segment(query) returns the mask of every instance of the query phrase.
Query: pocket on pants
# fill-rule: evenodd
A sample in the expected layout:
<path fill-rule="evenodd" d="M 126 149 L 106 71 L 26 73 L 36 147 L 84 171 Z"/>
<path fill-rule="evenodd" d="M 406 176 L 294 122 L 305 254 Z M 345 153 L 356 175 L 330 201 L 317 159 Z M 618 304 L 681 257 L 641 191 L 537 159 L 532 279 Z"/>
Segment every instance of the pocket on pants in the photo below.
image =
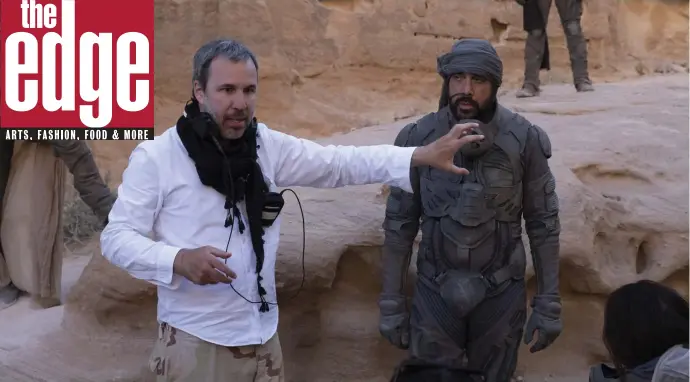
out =
<path fill-rule="evenodd" d="M 255 380 L 258 382 L 284 382 L 284 376 L 282 350 L 277 332 L 265 345 L 259 347 L 257 352 L 258 368 L 258 372 Z"/>
<path fill-rule="evenodd" d="M 165 323 L 160 323 L 158 330 L 158 337 L 151 355 L 149 359 L 149 368 L 156 376 L 158 382 L 162 382 L 185 381 L 189 378 L 194 378 L 194 373 L 197 367 L 197 357 L 196 352 L 200 341 L 181 331 Z"/>
<path fill-rule="evenodd" d="M 157 376 L 158 380 L 167 375 L 167 369 L 165 353 L 165 348 L 168 341 L 165 340 L 168 327 L 166 323 L 160 323 L 158 327 L 156 340 L 151 354 L 149 358 L 149 370 Z"/>

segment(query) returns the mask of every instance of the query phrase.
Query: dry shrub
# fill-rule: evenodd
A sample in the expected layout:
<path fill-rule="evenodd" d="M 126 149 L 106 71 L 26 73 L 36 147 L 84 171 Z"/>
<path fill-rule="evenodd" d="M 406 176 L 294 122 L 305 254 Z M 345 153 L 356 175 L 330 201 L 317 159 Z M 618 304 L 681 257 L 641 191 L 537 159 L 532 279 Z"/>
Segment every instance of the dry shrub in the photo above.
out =
<path fill-rule="evenodd" d="M 62 220 L 63 228 L 64 241 L 67 246 L 78 245 L 82 245 L 96 234 L 102 230 L 102 223 L 96 216 L 91 209 L 81 198 L 79 194 L 73 185 L 73 179 L 70 173 L 66 181 Z M 110 187 L 110 173 L 106 173 L 104 180 L 106 184 Z"/>

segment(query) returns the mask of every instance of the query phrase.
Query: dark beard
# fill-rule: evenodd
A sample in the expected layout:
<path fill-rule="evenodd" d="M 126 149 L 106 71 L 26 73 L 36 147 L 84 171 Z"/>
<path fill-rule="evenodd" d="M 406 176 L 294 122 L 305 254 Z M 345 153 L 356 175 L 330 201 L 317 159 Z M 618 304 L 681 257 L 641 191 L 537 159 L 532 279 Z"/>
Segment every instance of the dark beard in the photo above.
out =
<path fill-rule="evenodd" d="M 493 118 L 496 106 L 496 101 L 495 96 L 485 107 L 481 107 L 478 103 L 469 96 L 460 94 L 451 96 L 450 109 L 453 116 L 456 120 L 475 119 L 488 124 Z M 461 103 L 468 103 L 472 105 L 472 111 L 462 111 L 459 107 Z"/>

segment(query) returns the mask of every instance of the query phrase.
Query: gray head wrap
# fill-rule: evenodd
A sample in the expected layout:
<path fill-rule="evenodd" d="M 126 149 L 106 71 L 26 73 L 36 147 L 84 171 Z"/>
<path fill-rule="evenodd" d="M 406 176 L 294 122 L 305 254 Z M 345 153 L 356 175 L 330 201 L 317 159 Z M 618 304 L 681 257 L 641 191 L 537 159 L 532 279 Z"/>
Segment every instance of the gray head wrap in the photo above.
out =
<path fill-rule="evenodd" d="M 448 81 L 451 75 L 461 73 L 465 73 L 472 74 L 484 77 L 491 81 L 497 88 L 501 86 L 503 71 L 503 67 L 502 62 L 496 51 L 489 41 L 480 39 L 463 39 L 454 43 L 450 52 L 444 54 L 438 57 L 437 62 L 437 71 L 444 79 L 444 84 L 439 109 L 447 105 L 449 100 L 448 89 Z"/>

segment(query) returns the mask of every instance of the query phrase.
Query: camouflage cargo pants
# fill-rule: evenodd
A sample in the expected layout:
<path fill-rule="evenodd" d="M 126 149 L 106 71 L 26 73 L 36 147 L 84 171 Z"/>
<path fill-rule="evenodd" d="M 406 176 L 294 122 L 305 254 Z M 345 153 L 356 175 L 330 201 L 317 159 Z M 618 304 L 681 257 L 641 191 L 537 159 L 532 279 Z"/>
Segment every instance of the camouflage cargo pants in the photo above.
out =
<path fill-rule="evenodd" d="M 223 381 L 242 382 L 284 382 L 282 351 L 277 333 L 265 345 L 255 345 L 236 347 L 225 347 L 206 342 L 187 333 L 163 323 L 158 328 L 158 338 L 149 362 L 150 368 L 157 375 L 157 382 L 219 382 Z"/>

